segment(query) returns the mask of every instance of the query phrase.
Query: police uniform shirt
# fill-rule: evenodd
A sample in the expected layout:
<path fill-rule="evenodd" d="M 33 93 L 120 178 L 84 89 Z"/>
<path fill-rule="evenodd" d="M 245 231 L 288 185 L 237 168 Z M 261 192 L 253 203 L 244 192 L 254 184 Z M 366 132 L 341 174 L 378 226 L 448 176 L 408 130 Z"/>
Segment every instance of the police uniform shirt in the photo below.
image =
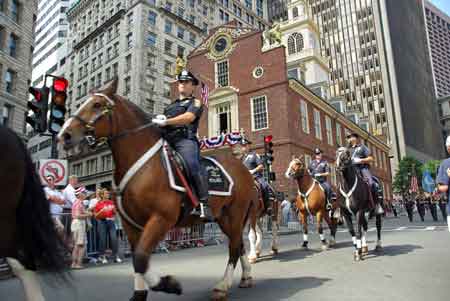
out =
<path fill-rule="evenodd" d="M 181 115 L 187 112 L 193 113 L 196 117 L 193 122 L 187 125 L 175 126 L 168 126 L 167 129 L 169 132 L 174 130 L 186 128 L 188 133 L 188 138 L 192 139 L 196 138 L 198 128 L 201 115 L 203 111 L 203 107 L 201 101 L 192 96 L 187 98 L 182 99 L 178 99 L 174 102 L 165 108 L 164 114 L 168 118 L 173 118 L 177 116 Z"/>
<path fill-rule="evenodd" d="M 352 147 L 352 159 L 354 158 L 358 158 L 363 159 L 368 158 L 371 154 L 371 153 L 368 147 L 363 144 L 359 144 Z M 358 166 L 361 168 L 369 168 L 369 165 L 367 164 L 360 164 L 356 166 Z"/>
<path fill-rule="evenodd" d="M 312 161 L 309 166 L 308 169 L 310 173 L 313 177 L 317 174 L 327 173 L 330 171 L 328 163 L 326 160 L 323 159 L 319 161 L 315 160 Z M 315 177 L 321 183 L 326 181 L 326 177 L 322 176 L 318 177 Z"/>
<path fill-rule="evenodd" d="M 252 170 L 256 168 L 258 166 L 262 164 L 263 164 L 263 162 L 260 156 L 254 152 L 251 152 L 244 157 L 243 164 L 248 168 L 246 169 Z M 262 175 L 262 173 L 261 172 L 257 172 L 253 174 L 256 177 L 261 177 Z"/>
<path fill-rule="evenodd" d="M 449 177 L 447 173 L 447 170 L 450 169 L 450 158 L 444 160 L 439 167 L 438 174 L 436 180 L 437 183 L 443 185 L 450 185 L 450 181 Z M 450 197 L 450 188 L 447 192 L 447 196 Z"/>

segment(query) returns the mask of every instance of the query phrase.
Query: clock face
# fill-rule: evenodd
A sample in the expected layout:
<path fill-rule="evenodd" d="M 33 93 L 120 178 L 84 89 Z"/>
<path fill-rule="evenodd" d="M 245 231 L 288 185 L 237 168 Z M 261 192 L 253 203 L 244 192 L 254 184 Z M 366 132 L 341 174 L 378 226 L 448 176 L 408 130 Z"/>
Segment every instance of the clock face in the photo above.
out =
<path fill-rule="evenodd" d="M 228 42 L 227 42 L 226 38 L 222 37 L 217 40 L 214 46 L 214 49 L 218 52 L 223 52 L 227 47 Z"/>

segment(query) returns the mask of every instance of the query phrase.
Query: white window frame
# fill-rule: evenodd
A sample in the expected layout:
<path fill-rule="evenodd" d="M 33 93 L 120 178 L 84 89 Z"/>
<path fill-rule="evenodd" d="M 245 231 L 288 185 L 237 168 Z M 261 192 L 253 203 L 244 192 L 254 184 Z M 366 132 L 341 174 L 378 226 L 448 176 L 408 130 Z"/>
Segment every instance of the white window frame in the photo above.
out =
<path fill-rule="evenodd" d="M 336 122 L 336 128 L 335 126 L 336 132 L 336 143 L 340 146 L 342 146 L 343 145 L 342 140 L 342 127 L 340 123 Z"/>
<path fill-rule="evenodd" d="M 304 155 L 305 162 L 305 166 L 308 167 L 312 161 L 312 159 L 311 155 L 307 154 Z"/>
<path fill-rule="evenodd" d="M 266 95 L 260 95 L 258 96 L 252 97 L 250 100 L 251 118 L 251 124 L 252 132 L 254 132 L 264 130 L 269 128 L 269 120 L 268 103 L 268 99 Z M 260 128 L 256 129 L 255 126 L 254 110 L 253 108 L 255 99 L 262 98 L 260 97 L 264 97 L 265 101 L 265 110 L 266 114 L 267 126 L 263 128 Z"/>
<path fill-rule="evenodd" d="M 223 86 L 219 86 L 218 66 L 220 63 L 227 62 L 227 79 L 228 85 L 226 86 L 230 86 L 230 73 L 229 69 L 230 67 L 229 60 L 227 59 L 224 60 L 218 61 L 215 64 L 215 88 L 221 87 Z"/>
<path fill-rule="evenodd" d="M 329 145 L 333 145 L 332 125 L 332 121 L 330 117 L 327 115 L 325 115 L 326 131 L 327 137 L 327 141 Z"/>
<path fill-rule="evenodd" d="M 308 109 L 308 105 L 306 101 L 302 100 L 300 102 L 300 113 L 301 117 L 300 119 L 301 127 L 304 133 L 309 134 L 310 132 L 309 120 Z M 303 125 L 303 121 L 304 119 L 306 123 L 304 124 Z"/>
<path fill-rule="evenodd" d="M 314 125 L 315 137 L 320 140 L 322 140 L 322 132 L 320 115 L 320 111 L 315 108 L 313 109 Z"/>

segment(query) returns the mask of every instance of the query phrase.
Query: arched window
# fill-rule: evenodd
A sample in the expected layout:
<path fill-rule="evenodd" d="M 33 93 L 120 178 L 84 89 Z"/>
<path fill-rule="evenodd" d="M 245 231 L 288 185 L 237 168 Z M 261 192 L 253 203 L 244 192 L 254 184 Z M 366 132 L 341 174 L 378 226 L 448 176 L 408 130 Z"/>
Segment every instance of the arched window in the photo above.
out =
<path fill-rule="evenodd" d="M 299 17 L 298 16 L 298 8 L 296 7 L 295 6 L 292 10 L 293 18 Z"/>
<path fill-rule="evenodd" d="M 288 39 L 288 54 L 290 55 L 295 53 L 296 51 L 295 43 L 295 39 L 296 33 L 295 33 L 291 35 L 290 35 Z"/>
<path fill-rule="evenodd" d="M 296 34 L 295 40 L 296 46 L 296 51 L 298 52 L 302 51 L 304 47 L 304 43 L 303 36 L 300 34 Z"/>

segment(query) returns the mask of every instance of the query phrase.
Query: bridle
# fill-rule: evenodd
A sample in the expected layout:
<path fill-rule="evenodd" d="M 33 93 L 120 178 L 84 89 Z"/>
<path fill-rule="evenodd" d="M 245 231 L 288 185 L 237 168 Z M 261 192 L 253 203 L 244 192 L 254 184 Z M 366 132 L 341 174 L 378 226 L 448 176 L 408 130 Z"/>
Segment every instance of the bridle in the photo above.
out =
<path fill-rule="evenodd" d="M 305 165 L 304 164 L 300 159 L 294 159 L 291 163 L 289 167 L 289 171 L 294 172 L 288 174 L 294 178 L 298 179 L 302 178 L 305 174 L 305 166 L 303 166 L 303 171 L 301 172 L 300 173 L 297 168 L 297 171 L 293 171 L 293 169 L 292 168 L 294 164 L 298 165 L 299 164 Z"/>
<path fill-rule="evenodd" d="M 138 132 L 144 129 L 149 127 L 154 126 L 152 122 L 147 123 L 136 128 L 129 130 L 125 130 L 119 133 L 114 135 L 112 132 L 113 124 L 112 116 L 113 110 L 115 106 L 115 102 L 108 96 L 102 93 L 95 93 L 92 95 L 102 97 L 107 100 L 106 104 L 100 109 L 99 113 L 94 116 L 91 120 L 87 121 L 81 117 L 77 114 L 71 116 L 69 117 L 77 120 L 84 126 L 85 132 L 84 138 L 89 147 L 94 148 L 100 146 L 104 144 L 111 144 L 115 140 L 119 138 L 124 137 L 130 134 Z M 96 123 L 104 117 L 108 117 L 109 129 L 109 133 L 106 137 L 102 137 L 98 138 L 95 133 L 95 127 Z"/>

